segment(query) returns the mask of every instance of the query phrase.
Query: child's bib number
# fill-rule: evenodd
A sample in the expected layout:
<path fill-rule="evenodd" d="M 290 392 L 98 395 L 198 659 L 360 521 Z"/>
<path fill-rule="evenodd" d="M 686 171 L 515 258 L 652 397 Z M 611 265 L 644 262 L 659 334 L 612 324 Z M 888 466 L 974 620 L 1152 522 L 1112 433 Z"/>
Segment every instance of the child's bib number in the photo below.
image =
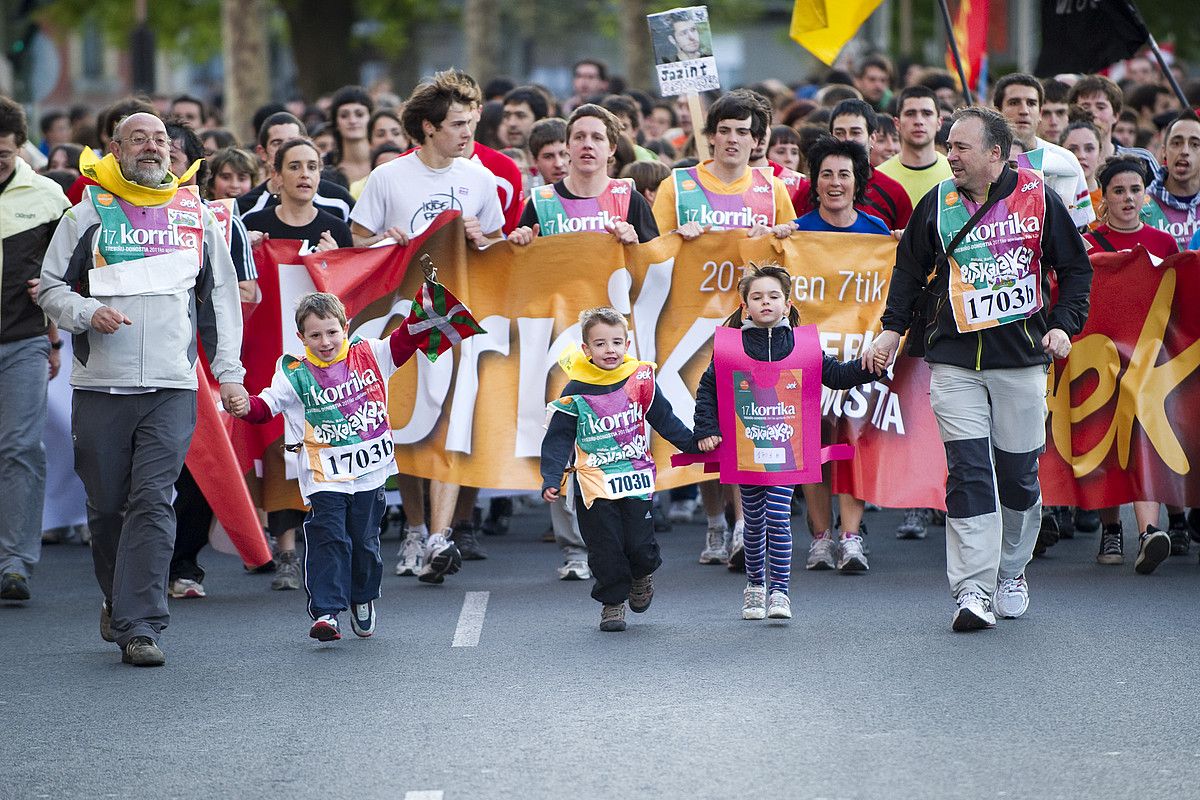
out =
<path fill-rule="evenodd" d="M 376 471 L 393 458 L 394 444 L 389 434 L 365 442 L 337 447 L 320 449 L 318 453 L 325 480 L 351 480 Z"/>
<path fill-rule="evenodd" d="M 654 483 L 654 478 L 652 470 L 640 470 L 606 475 L 604 479 L 609 497 L 614 499 L 634 495 L 642 495 L 653 491 Z"/>
<path fill-rule="evenodd" d="M 1006 317 L 1027 317 L 1039 309 L 1039 299 L 1036 283 L 1039 277 L 1035 274 L 1029 274 L 1017 280 L 1013 286 L 964 291 L 963 296 L 963 306 L 965 310 L 968 326 L 992 321 Z"/>

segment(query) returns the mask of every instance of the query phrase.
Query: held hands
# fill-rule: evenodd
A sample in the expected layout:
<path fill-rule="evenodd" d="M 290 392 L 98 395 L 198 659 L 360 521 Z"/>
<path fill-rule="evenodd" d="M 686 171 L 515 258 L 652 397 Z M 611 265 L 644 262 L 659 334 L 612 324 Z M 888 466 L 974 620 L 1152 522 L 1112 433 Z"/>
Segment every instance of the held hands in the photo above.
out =
<path fill-rule="evenodd" d="M 899 335 L 895 331 L 885 330 L 875 337 L 871 345 L 862 352 L 861 365 L 863 369 L 881 375 L 894 362 L 900 339 Z"/>
<path fill-rule="evenodd" d="M 249 413 L 250 407 L 249 396 L 243 385 L 239 383 L 221 383 L 220 392 L 223 407 L 229 413 L 239 418 L 245 417 Z"/>
<path fill-rule="evenodd" d="M 1061 329 L 1055 328 L 1049 330 L 1043 338 L 1041 343 L 1043 350 L 1053 358 L 1058 359 L 1066 358 L 1072 347 L 1069 336 Z"/>
<path fill-rule="evenodd" d="M 702 452 L 712 452 L 720 443 L 723 437 L 719 436 L 710 436 L 702 439 L 697 442 L 698 449 Z"/>
<path fill-rule="evenodd" d="M 122 325 L 133 325 L 132 321 L 120 311 L 108 306 L 103 306 L 93 314 L 90 324 L 93 330 L 102 334 L 112 334 L 118 331 Z"/>
<path fill-rule="evenodd" d="M 551 487 L 543 490 L 542 496 L 545 502 L 552 503 L 556 501 L 559 497 L 560 492 L 557 487 Z"/>

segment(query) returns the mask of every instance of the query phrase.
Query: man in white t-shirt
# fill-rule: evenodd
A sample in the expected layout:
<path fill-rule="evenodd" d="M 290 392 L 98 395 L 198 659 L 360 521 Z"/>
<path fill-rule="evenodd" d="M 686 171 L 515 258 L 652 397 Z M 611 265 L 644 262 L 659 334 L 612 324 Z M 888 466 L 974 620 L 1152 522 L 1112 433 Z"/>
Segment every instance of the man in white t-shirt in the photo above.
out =
<path fill-rule="evenodd" d="M 1039 163 L 1031 161 L 1031 165 L 1045 174 L 1046 185 L 1060 197 L 1077 227 L 1084 228 L 1096 219 L 1086 179 L 1077 159 L 1069 150 L 1036 136 L 1041 116 L 1041 106 L 1044 99 L 1044 89 L 1040 81 L 1028 74 L 1015 73 L 1003 76 L 996 84 L 993 93 L 993 105 L 1004 116 L 1013 132 L 1015 140 L 1026 153 L 1037 150 L 1041 151 Z"/>
<path fill-rule="evenodd" d="M 503 216 L 494 175 L 482 165 L 463 156 L 472 138 L 478 94 L 473 95 L 459 73 L 448 71 L 435 74 L 432 80 L 417 87 L 405 106 L 401 122 L 408 136 L 419 148 L 372 171 L 351 214 L 351 229 L 355 246 L 369 246 L 389 237 L 402 245 L 426 229 L 441 212 L 454 209 L 462 213 L 467 241 L 480 249 L 502 237 Z M 486 558 L 470 529 L 464 532 L 466 539 L 451 541 L 451 530 L 460 486 L 430 480 L 430 530 L 426 528 L 422 486 L 416 477 L 400 475 L 397 480 L 409 523 L 396 572 L 400 575 L 417 575 L 423 582 L 438 583 L 456 569 L 438 569 L 436 565 L 458 564 L 460 558 L 436 556 L 458 549 L 466 559 Z M 475 496 L 467 491 L 463 500 L 473 502 Z"/>
<path fill-rule="evenodd" d="M 444 210 L 459 210 L 462 214 L 468 240 L 480 248 L 500 238 L 503 218 L 498 198 L 495 177 L 482 165 L 461 157 L 472 138 L 473 101 L 459 93 L 460 84 L 445 73 L 437 73 L 431 82 L 417 87 L 402 113 L 402 124 L 408 136 L 421 147 L 372 171 L 351 214 L 352 232 L 356 246 L 368 246 L 389 236 L 404 245 L 409 238 L 420 233 Z"/>

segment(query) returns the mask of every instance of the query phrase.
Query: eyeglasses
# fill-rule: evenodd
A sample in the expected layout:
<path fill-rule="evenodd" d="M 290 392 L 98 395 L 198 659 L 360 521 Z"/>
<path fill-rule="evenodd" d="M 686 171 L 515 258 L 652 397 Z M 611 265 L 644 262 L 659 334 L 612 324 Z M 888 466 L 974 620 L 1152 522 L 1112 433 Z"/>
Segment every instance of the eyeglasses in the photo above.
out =
<path fill-rule="evenodd" d="M 122 141 L 130 144 L 135 147 L 142 147 L 149 142 L 153 142 L 156 147 L 162 148 L 166 148 L 170 146 L 170 140 L 166 135 L 148 136 L 140 134 L 134 134 L 116 141 Z"/>

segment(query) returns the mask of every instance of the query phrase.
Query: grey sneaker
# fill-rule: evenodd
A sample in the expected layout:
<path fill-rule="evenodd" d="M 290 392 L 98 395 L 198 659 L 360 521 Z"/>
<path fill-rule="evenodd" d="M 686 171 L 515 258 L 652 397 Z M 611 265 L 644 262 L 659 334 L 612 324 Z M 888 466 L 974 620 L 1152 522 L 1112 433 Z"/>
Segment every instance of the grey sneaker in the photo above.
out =
<path fill-rule="evenodd" d="M 558 575 L 560 580 L 588 580 L 593 576 L 585 560 L 569 560 L 562 566 L 558 568 Z"/>
<path fill-rule="evenodd" d="M 108 601 L 103 601 L 100 616 L 100 634 L 103 640 L 115 644 L 116 640 L 111 628 L 111 607 Z"/>
<path fill-rule="evenodd" d="M 301 581 L 300 566 L 295 551 L 284 551 L 276 555 L 277 570 L 271 585 L 271 589 L 279 591 L 288 590 L 299 590 Z"/>
<path fill-rule="evenodd" d="M 487 555 L 479 543 L 474 524 L 468 521 L 457 524 L 453 529 L 450 539 L 456 546 L 462 560 L 487 560 Z"/>
<path fill-rule="evenodd" d="M 644 613 L 651 604 L 654 594 L 653 575 L 647 575 L 641 578 L 634 578 L 628 597 L 629 609 L 635 613 Z"/>
<path fill-rule="evenodd" d="M 859 572 L 865 572 L 869 570 L 869 566 L 863 550 L 863 541 L 861 535 L 854 533 L 845 533 L 841 538 L 838 548 L 839 557 L 837 567 L 839 571 L 848 573 Z"/>
<path fill-rule="evenodd" d="M 743 598 L 742 619 L 747 620 L 763 620 L 766 616 L 766 591 L 764 586 L 751 584 L 748 583 L 744 589 Z"/>
<path fill-rule="evenodd" d="M 767 617 L 773 619 L 791 619 L 792 615 L 789 595 L 781 591 L 774 591 L 770 593 L 767 611 Z"/>
<path fill-rule="evenodd" d="M 606 632 L 620 632 L 626 630 L 625 613 L 625 603 L 618 604 L 604 604 L 602 607 L 600 630 Z"/>
<path fill-rule="evenodd" d="M 396 576 L 416 576 L 424 566 L 424 556 L 425 542 L 420 529 L 414 528 L 409 528 L 398 554 L 399 558 L 395 571 Z"/>
<path fill-rule="evenodd" d="M 1015 619 L 1021 617 L 1027 610 L 1029 606 L 1029 590 L 1024 574 L 1013 578 L 1008 578 L 1000 580 L 995 596 L 994 607 L 999 616 L 1006 619 Z"/>
<path fill-rule="evenodd" d="M 733 572 L 739 572 L 745 569 L 744 535 L 744 520 L 737 520 L 732 530 L 729 549 L 728 569 Z"/>
<path fill-rule="evenodd" d="M 971 591 L 962 593 L 957 599 L 957 609 L 952 620 L 952 629 L 956 632 L 965 632 L 993 628 L 996 623 L 995 615 L 991 612 L 989 600 L 978 592 Z"/>
<path fill-rule="evenodd" d="M 897 528 L 896 535 L 897 539 L 924 539 L 926 535 L 926 530 L 928 519 L 928 514 L 925 508 L 910 508 L 905 511 L 904 521 Z"/>
<path fill-rule="evenodd" d="M 377 619 L 373 601 L 361 604 L 351 604 L 351 625 L 353 633 L 360 638 L 369 638 L 375 631 Z"/>
<path fill-rule="evenodd" d="M 806 563 L 806 570 L 834 570 L 836 565 L 837 544 L 828 530 L 819 537 L 813 539 L 810 545 L 808 557 Z"/>
<path fill-rule="evenodd" d="M 722 564 L 728 562 L 729 554 L 726 543 L 727 529 L 723 523 L 718 527 L 709 527 L 706 536 L 706 545 L 699 558 L 699 564 Z"/>
<path fill-rule="evenodd" d="M 161 666 L 165 664 L 165 656 L 162 651 L 153 640 L 145 636 L 135 636 L 127 643 L 122 652 L 122 663 L 142 667 Z"/>

